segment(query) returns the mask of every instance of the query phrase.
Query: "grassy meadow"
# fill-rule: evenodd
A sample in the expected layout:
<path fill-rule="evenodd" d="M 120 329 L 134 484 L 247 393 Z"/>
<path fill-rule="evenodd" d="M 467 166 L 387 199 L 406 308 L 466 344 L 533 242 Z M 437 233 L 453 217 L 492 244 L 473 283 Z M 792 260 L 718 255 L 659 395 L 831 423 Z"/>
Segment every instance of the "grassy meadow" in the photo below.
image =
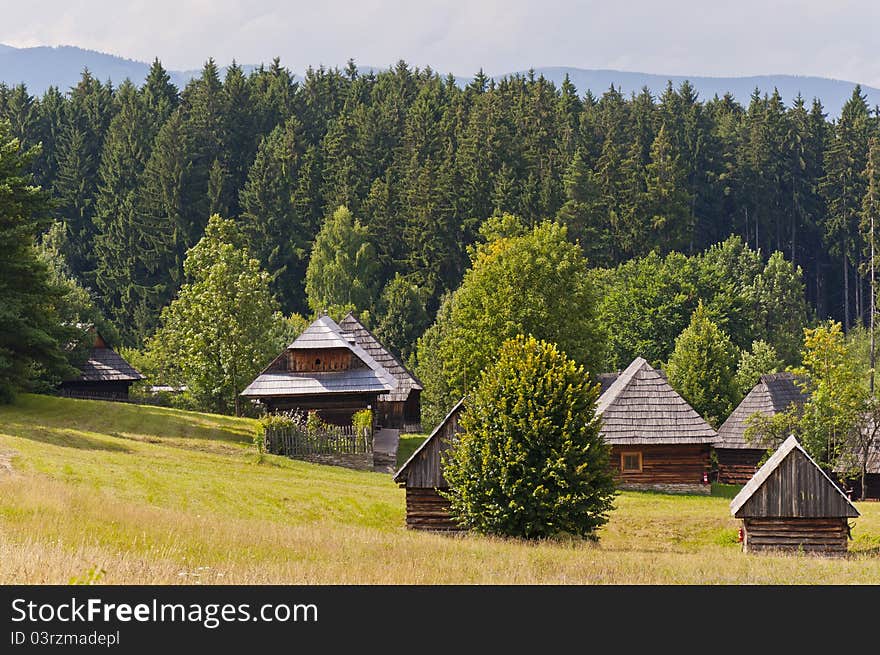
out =
<path fill-rule="evenodd" d="M 802 555 L 744 555 L 736 541 L 738 525 L 728 511 L 731 489 L 717 487 L 712 497 L 623 492 L 597 543 L 575 540 L 529 543 L 470 535 L 455 537 L 418 533 L 404 529 L 404 495 L 387 474 L 354 471 L 256 454 L 251 443 L 255 421 L 164 408 L 23 395 L 11 406 L 0 406 L 0 583 L 324 584 L 544 584 L 880 584 L 880 503 L 857 503 L 862 516 L 854 521 L 850 556 L 836 559 Z M 405 436 L 401 460 L 417 446 L 421 437 Z"/>

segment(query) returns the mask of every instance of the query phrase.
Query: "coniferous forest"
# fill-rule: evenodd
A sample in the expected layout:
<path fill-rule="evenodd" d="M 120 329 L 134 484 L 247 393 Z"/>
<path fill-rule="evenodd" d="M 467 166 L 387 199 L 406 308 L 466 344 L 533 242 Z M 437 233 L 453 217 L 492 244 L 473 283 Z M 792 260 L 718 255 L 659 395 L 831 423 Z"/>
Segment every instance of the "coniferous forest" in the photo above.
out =
<path fill-rule="evenodd" d="M 612 87 L 600 93 L 527 75 L 491 80 L 480 72 L 465 88 L 429 69 L 415 69 L 402 62 L 387 71 L 361 74 L 351 61 L 346 69 L 309 69 L 300 82 L 277 60 L 248 74 L 233 64 L 222 78 L 213 60 L 183 90 L 175 87 L 157 59 L 140 89 L 127 81 L 115 87 L 84 72 L 77 87 L 32 97 L 24 86 L 0 87 L 0 114 L 23 149 L 42 144 L 30 164 L 36 182 L 49 192 L 53 223 L 42 239 L 117 330 L 123 344 L 138 349 L 158 330 L 161 313 L 185 283 L 185 253 L 199 242 L 213 213 L 234 220 L 242 242 L 268 275 L 269 287 L 284 315 L 307 314 L 335 304 L 357 308 L 405 357 L 439 311 L 445 295 L 459 287 L 488 217 L 512 215 L 529 229 L 553 219 L 567 227 L 567 239 L 580 245 L 589 266 L 614 297 L 614 283 L 644 276 L 693 282 L 693 293 L 684 300 L 656 291 L 672 313 L 683 303 L 680 320 L 669 328 L 664 352 L 639 353 L 638 329 L 657 334 L 656 324 L 613 334 L 607 366 L 625 365 L 635 353 L 665 359 L 703 292 L 721 294 L 711 271 L 735 270 L 758 310 L 784 318 L 787 308 L 772 305 L 790 299 L 796 315 L 840 320 L 846 330 L 866 321 L 869 305 L 866 204 L 880 185 L 870 140 L 880 134 L 880 119 L 856 86 L 839 117 L 827 117 L 818 97 L 785 104 L 779 94 L 755 92 L 746 106 L 728 96 L 700 99 L 689 84 L 626 97 Z M 347 256 L 347 298 L 334 289 L 332 261 Z M 606 323 L 617 310 L 623 323 L 630 319 L 622 303 L 603 314 Z M 321 276 L 308 275 L 312 260 L 326 263 Z M 798 334 L 793 345 L 778 339 L 776 350 L 797 352 Z M 768 335 L 779 326 L 765 315 Z"/>

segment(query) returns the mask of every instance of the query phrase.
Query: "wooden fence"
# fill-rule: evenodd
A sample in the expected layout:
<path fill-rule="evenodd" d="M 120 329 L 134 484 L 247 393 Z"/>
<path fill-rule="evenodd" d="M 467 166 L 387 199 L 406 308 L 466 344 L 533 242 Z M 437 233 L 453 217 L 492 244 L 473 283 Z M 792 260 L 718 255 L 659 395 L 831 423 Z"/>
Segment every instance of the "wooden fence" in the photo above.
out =
<path fill-rule="evenodd" d="M 368 454 L 373 452 L 373 440 L 371 431 L 367 427 L 358 432 L 353 426 L 333 426 L 328 429 L 308 430 L 296 427 L 280 428 L 268 428 L 264 436 L 266 452 L 291 457 L 325 454 Z"/>
<path fill-rule="evenodd" d="M 422 427 L 421 423 L 404 423 L 400 433 L 407 434 L 418 433 L 422 433 Z"/>

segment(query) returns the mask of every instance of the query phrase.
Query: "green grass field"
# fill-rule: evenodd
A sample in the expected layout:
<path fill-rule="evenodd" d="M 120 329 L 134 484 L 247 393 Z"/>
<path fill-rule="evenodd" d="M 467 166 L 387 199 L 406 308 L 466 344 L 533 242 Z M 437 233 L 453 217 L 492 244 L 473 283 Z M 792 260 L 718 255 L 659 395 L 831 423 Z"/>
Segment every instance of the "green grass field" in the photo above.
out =
<path fill-rule="evenodd" d="M 404 529 L 404 495 L 387 474 L 361 472 L 256 454 L 251 443 L 255 421 L 162 408 L 22 395 L 13 406 L 0 406 L 0 583 L 117 583 L 444 584 L 448 583 L 783 584 L 880 584 L 880 503 L 858 503 L 862 516 L 854 521 L 850 556 L 837 559 L 792 555 L 744 555 L 736 541 L 738 525 L 727 510 L 731 489 L 716 488 L 717 496 L 705 497 L 626 492 L 619 495 L 609 521 L 595 544 L 578 540 L 529 543 L 476 536 L 446 537 Z M 401 458 L 418 446 L 420 436 L 405 438 Z"/>

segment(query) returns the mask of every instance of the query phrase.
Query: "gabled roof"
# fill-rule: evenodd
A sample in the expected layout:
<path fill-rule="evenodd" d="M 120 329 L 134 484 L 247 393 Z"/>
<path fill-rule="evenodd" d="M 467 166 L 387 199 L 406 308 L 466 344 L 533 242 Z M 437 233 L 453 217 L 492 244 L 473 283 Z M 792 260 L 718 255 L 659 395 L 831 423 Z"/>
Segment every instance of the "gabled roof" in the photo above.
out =
<path fill-rule="evenodd" d="M 746 449 L 763 449 L 762 444 L 745 441 L 745 433 L 748 418 L 757 412 L 769 417 L 787 410 L 791 404 L 804 404 L 806 396 L 798 385 L 798 378 L 792 373 L 784 372 L 780 373 L 762 375 L 759 381 L 746 396 L 718 430 L 719 439 L 716 443 L 716 448 Z"/>
<path fill-rule="evenodd" d="M 800 445 L 796 438 L 791 434 L 729 504 L 731 512 L 737 518 L 749 516 L 800 517 L 858 517 L 859 513 L 847 497 Z"/>
<path fill-rule="evenodd" d="M 601 433 L 605 441 L 613 445 L 642 444 L 713 444 L 718 434 L 669 384 L 664 375 L 650 366 L 644 358 L 637 357 L 613 382 L 600 397 L 597 404 L 597 413 L 602 415 L 602 426 Z"/>
<path fill-rule="evenodd" d="M 111 348 L 107 347 L 95 347 L 90 350 L 87 361 L 79 367 L 81 372 L 80 380 L 93 382 L 102 381 L 136 381 L 145 379 L 143 375 L 128 363 L 124 358 Z"/>
<path fill-rule="evenodd" d="M 349 339 L 342 332 L 340 327 L 328 316 L 320 316 L 285 350 L 306 350 L 347 349 L 365 364 L 366 368 L 315 372 L 295 372 L 272 370 L 273 364 L 285 355 L 284 351 L 243 390 L 241 396 L 252 397 L 304 396 L 319 394 L 355 393 L 370 393 L 385 394 L 396 389 L 397 380 L 365 350 L 356 343 L 353 337 Z"/>
<path fill-rule="evenodd" d="M 78 377 L 72 378 L 66 382 L 81 381 L 93 382 L 110 381 L 138 381 L 146 378 L 141 373 L 127 362 L 120 354 L 110 347 L 109 343 L 92 324 L 77 324 L 84 332 L 93 334 L 94 338 L 93 346 L 89 351 L 86 361 L 79 366 L 80 373 Z"/>
<path fill-rule="evenodd" d="M 287 348 L 297 350 L 324 349 L 338 348 L 352 349 L 352 344 L 343 334 L 339 325 L 328 316 L 323 315 L 311 323 L 306 330 L 301 333 Z"/>
<path fill-rule="evenodd" d="M 423 387 L 420 381 L 390 351 L 381 344 L 378 340 L 350 311 L 338 325 L 344 334 L 354 336 L 355 342 L 367 352 L 397 380 L 397 387 L 383 399 L 392 402 L 401 402 L 406 401 L 413 390 L 421 391 Z"/>
<path fill-rule="evenodd" d="M 838 463 L 834 469 L 836 473 L 851 473 L 852 470 L 860 469 L 862 462 L 865 458 L 865 454 L 858 444 L 854 444 L 852 450 L 843 454 Z M 868 474 L 876 474 L 880 473 L 880 436 L 874 438 L 867 451 L 865 472 Z M 862 437 L 868 438 L 874 430 L 873 422 L 867 417 L 858 428 L 862 431 Z"/>
<path fill-rule="evenodd" d="M 429 448 L 443 433 L 446 425 L 463 407 L 465 399 L 461 398 L 438 425 L 434 429 L 430 435 L 413 453 L 395 474 L 393 478 L 393 482 L 402 482 L 406 480 L 406 474 L 415 461 L 416 463 L 424 450 Z"/>

